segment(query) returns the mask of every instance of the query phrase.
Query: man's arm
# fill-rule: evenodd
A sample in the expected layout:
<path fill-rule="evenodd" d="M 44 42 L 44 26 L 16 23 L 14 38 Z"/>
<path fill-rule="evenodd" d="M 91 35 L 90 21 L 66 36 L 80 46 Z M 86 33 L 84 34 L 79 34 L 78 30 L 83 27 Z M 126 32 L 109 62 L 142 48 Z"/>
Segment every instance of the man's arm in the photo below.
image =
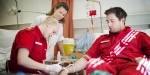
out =
<path fill-rule="evenodd" d="M 60 51 L 61 56 L 63 56 L 64 51 L 63 53 L 64 49 L 63 51 L 63 43 L 64 42 L 60 41 L 56 43 L 54 50 L 54 60 L 58 59 L 57 58 L 58 51 Z"/>
<path fill-rule="evenodd" d="M 88 63 L 89 56 L 87 55 L 84 56 L 74 63 L 64 68 L 60 73 L 60 75 L 67 75 L 69 73 L 73 73 L 81 70 L 85 68 Z"/>
<path fill-rule="evenodd" d="M 140 40 L 142 41 L 138 43 L 141 45 L 141 51 L 143 51 L 143 52 L 149 60 L 150 58 L 150 36 L 145 33 L 142 32 L 138 34 L 140 35 L 138 40 Z M 144 57 L 139 57 L 135 58 L 135 60 L 139 63 L 143 58 Z"/>
<path fill-rule="evenodd" d="M 17 61 L 19 65 L 20 65 L 24 66 L 28 68 L 35 69 L 44 70 L 46 66 L 46 65 L 39 63 L 35 61 L 30 58 L 29 57 L 29 50 L 25 48 L 20 48 L 18 52 L 18 56 L 17 57 L 18 61 Z"/>
<path fill-rule="evenodd" d="M 31 69 L 37 69 L 45 72 L 46 73 L 51 73 L 49 72 L 54 70 L 56 73 L 57 71 L 55 70 L 59 70 L 58 73 L 60 70 L 59 69 L 62 67 L 59 68 L 59 66 L 55 65 L 47 65 L 40 63 L 39 63 L 35 61 L 30 58 L 29 57 L 29 50 L 25 48 L 20 48 L 18 52 L 17 61 L 18 59 L 17 63 L 18 61 L 18 64 Z M 55 68 L 56 66 L 57 68 Z M 52 68 L 54 69 L 51 69 Z"/>

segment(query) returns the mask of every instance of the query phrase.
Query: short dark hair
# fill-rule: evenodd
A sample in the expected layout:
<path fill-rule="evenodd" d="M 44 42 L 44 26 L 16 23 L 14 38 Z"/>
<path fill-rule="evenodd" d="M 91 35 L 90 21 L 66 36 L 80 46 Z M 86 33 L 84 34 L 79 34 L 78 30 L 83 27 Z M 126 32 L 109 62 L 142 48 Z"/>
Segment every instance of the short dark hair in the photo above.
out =
<path fill-rule="evenodd" d="M 105 11 L 105 14 L 108 15 L 112 13 L 116 15 L 116 16 L 119 20 L 123 18 L 125 18 L 126 20 L 127 15 L 126 11 L 120 7 L 113 7 Z"/>
<path fill-rule="evenodd" d="M 64 2 L 60 2 L 55 6 L 57 10 L 58 8 L 62 7 L 66 10 L 68 11 L 69 9 L 68 5 Z"/>
<path fill-rule="evenodd" d="M 58 3 L 51 9 L 52 10 L 45 15 L 50 15 L 48 16 L 53 15 L 55 9 L 58 9 L 62 7 L 66 10 L 69 11 L 69 7 L 68 7 L 67 3 L 63 2 L 60 2 Z M 60 20 L 60 22 L 64 22 L 64 18 Z"/>

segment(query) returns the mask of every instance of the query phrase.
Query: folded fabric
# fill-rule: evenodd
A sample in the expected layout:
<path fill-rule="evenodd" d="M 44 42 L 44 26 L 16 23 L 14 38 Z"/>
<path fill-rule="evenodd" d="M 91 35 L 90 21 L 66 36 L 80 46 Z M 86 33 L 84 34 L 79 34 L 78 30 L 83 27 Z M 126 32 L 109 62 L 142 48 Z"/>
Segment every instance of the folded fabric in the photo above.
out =
<path fill-rule="evenodd" d="M 76 50 L 86 51 L 91 45 L 94 39 L 94 35 L 90 32 L 86 32 L 86 33 L 82 35 L 82 36 L 77 38 L 75 41 L 76 46 Z"/>

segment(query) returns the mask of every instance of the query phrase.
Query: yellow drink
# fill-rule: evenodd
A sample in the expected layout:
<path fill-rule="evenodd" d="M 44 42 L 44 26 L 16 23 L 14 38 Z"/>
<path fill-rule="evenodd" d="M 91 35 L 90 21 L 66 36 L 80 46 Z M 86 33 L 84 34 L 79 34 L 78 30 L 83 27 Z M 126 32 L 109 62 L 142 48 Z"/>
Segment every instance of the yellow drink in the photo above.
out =
<path fill-rule="evenodd" d="M 68 56 L 72 54 L 74 50 L 74 44 L 75 46 L 74 41 L 74 39 L 70 38 L 65 38 L 63 41 L 64 54 L 66 56 Z"/>
<path fill-rule="evenodd" d="M 67 56 L 71 55 L 73 53 L 74 49 L 74 44 L 63 44 L 64 51 L 64 55 Z"/>

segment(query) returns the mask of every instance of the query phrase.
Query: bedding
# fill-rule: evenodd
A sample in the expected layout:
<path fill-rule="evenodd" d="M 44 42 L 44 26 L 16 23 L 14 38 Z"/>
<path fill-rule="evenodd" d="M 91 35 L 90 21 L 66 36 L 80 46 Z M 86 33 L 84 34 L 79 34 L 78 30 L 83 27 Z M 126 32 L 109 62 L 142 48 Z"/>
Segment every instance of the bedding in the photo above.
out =
<path fill-rule="evenodd" d="M 146 33 L 150 36 L 150 29 L 143 29 L 145 30 L 140 30 Z"/>
<path fill-rule="evenodd" d="M 6 60 L 8 60 L 10 56 L 11 49 L 13 41 L 18 30 L 12 30 L 0 29 L 0 72 L 5 70 L 5 66 Z"/>

